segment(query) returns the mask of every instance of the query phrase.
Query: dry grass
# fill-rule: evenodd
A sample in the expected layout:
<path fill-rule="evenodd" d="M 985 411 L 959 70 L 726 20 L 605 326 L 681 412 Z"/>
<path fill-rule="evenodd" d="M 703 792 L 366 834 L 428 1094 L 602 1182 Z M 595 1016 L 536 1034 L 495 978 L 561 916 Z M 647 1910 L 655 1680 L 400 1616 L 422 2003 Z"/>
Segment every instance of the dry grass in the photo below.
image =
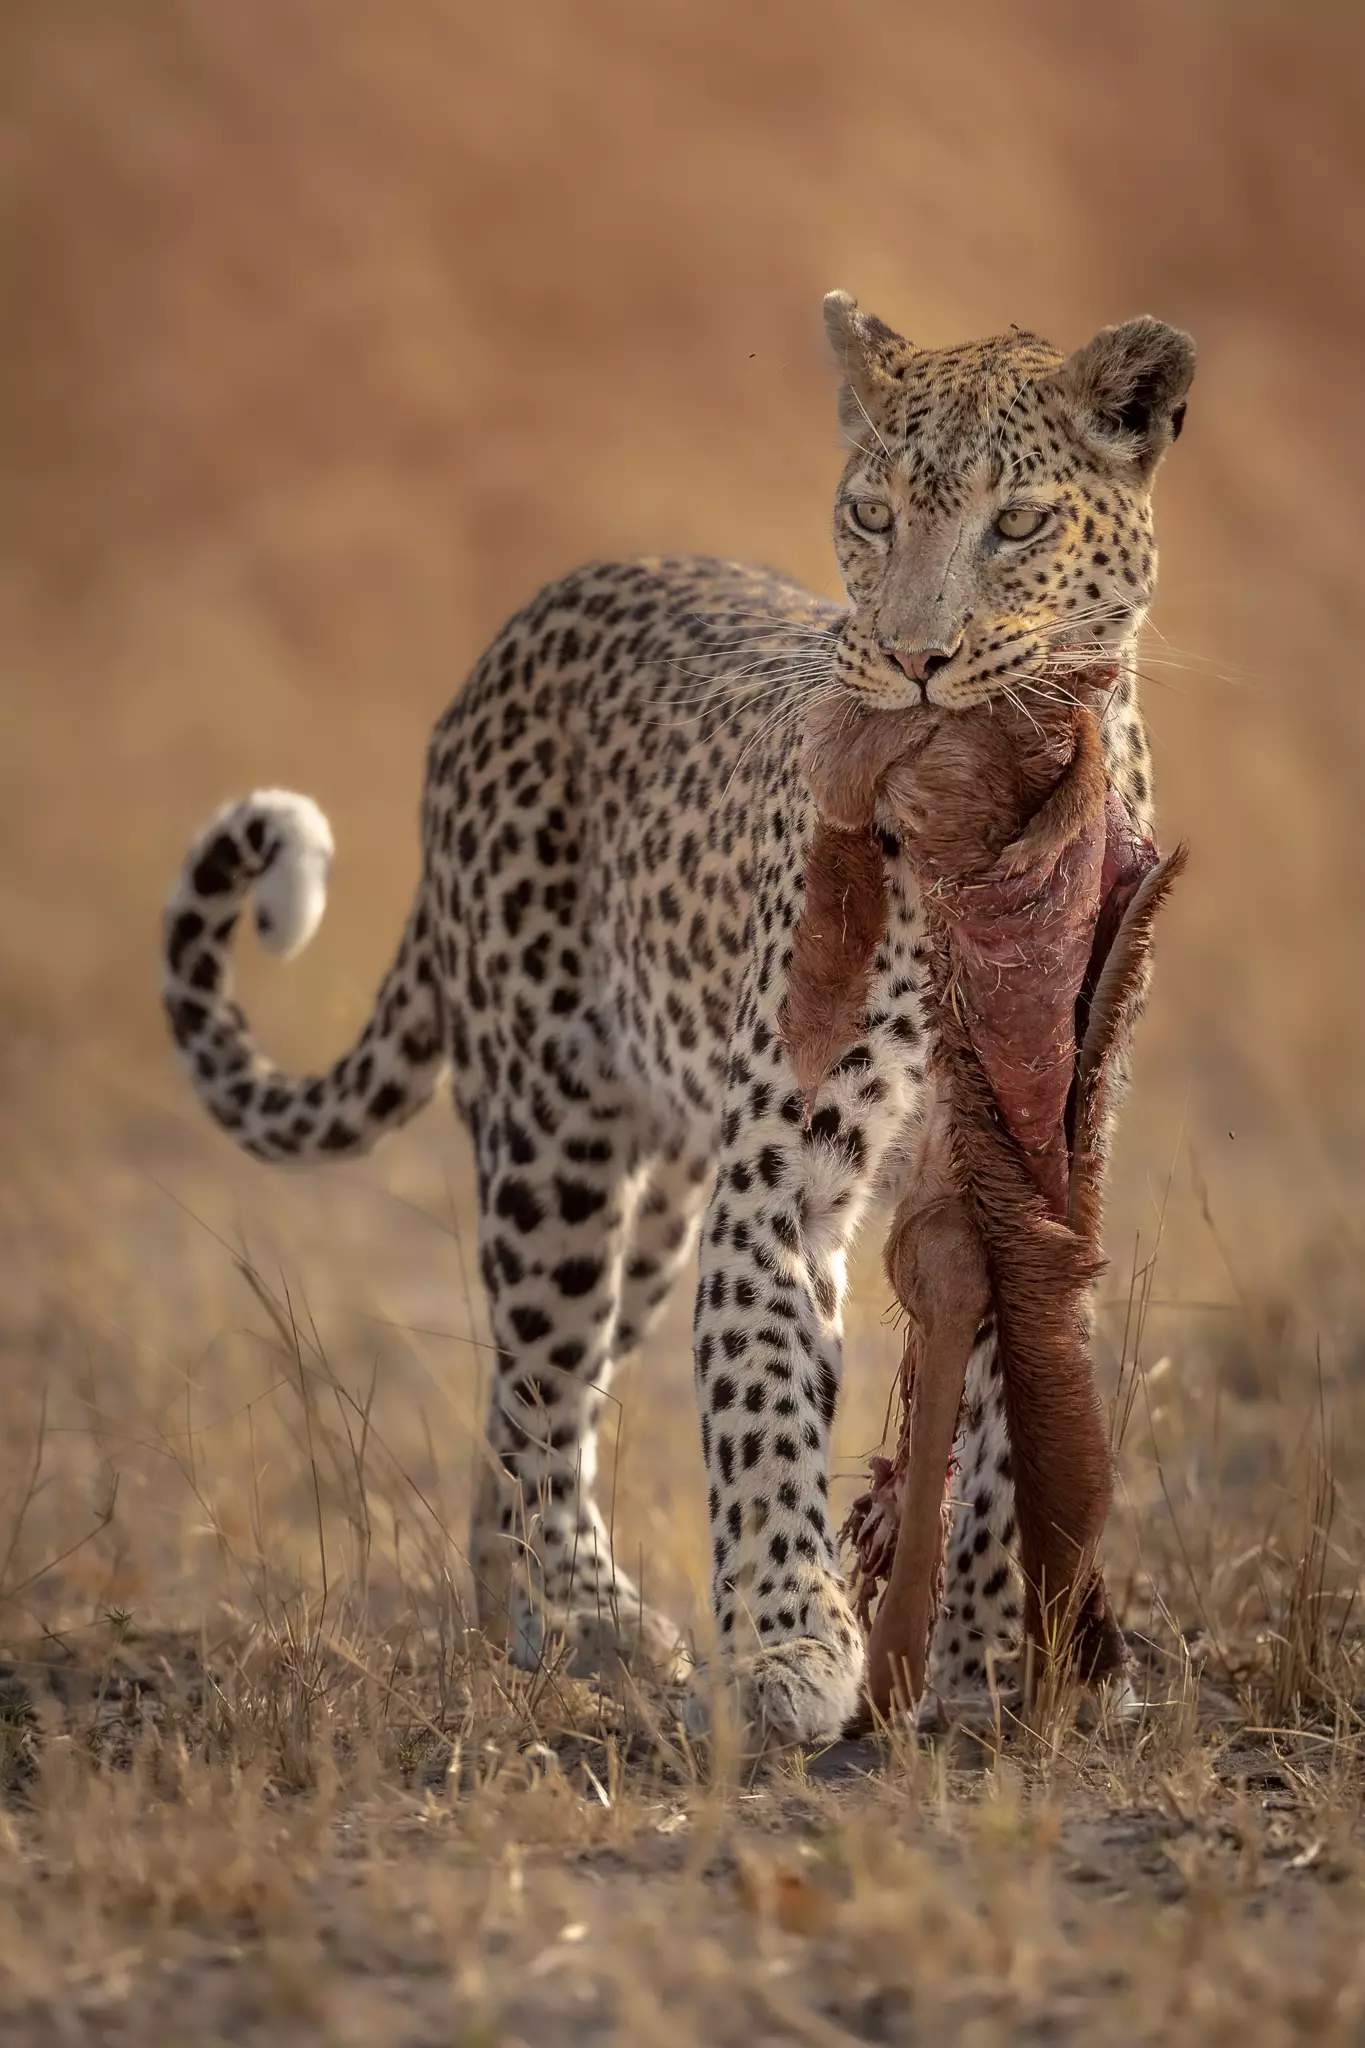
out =
<path fill-rule="evenodd" d="M 144 1175 L 122 1183 L 118 1210 L 143 1259 L 44 1326 L 7 1334 L 7 1435 L 0 1453 L 0 1623 L 12 1648 L 0 1678 L 0 2014 L 7 2039 L 176 2037 L 257 2041 L 916 2040 L 936 2029 L 964 2039 L 1352 2038 L 1365 1998 L 1359 1943 L 1365 1779 L 1365 1642 L 1354 1609 L 1365 1547 L 1346 1505 L 1359 1476 L 1340 1446 L 1363 1442 L 1352 1363 L 1252 1303 L 1218 1318 L 1220 1342 L 1200 1335 L 1201 1315 L 1155 1307 L 1161 1262 L 1144 1262 L 1105 1308 L 1124 1488 L 1108 1548 L 1114 1580 L 1145 1671 L 1148 1708 L 1137 1727 L 1084 1729 L 1061 1698 L 993 1745 L 920 1746 L 903 1734 L 753 1766 L 729 1746 L 696 1754 L 666 1690 L 509 1671 L 474 1629 L 462 1547 L 478 1425 L 441 1393 L 479 1375 L 477 1305 L 438 1365 L 414 1311 L 429 1267 L 461 1268 L 468 1217 L 438 1202 L 449 1169 L 438 1142 L 411 1133 L 373 1173 L 269 1183 L 241 1168 L 214 1198 L 228 1227 L 191 1215 Z M 701 1488 L 657 1485 L 669 1444 L 690 1428 L 683 1314 L 648 1367 L 629 1370 L 605 1482 L 622 1549 L 647 1555 L 660 1597 L 705 1633 Z M 845 1486 L 879 1425 L 894 1344 L 873 1268 L 858 1281 L 852 1347 L 883 1362 L 852 1374 L 838 1445 Z M 312 1218 L 326 1250 L 280 1272 L 264 1247 Z M 217 1330 L 208 1346 L 143 1339 L 163 1279 L 169 1322 Z M 392 1291 L 338 1301 L 338 1277 L 362 1258 Z"/>
<path fill-rule="evenodd" d="M 1360 2036 L 1365 1394 L 1360 766 L 1362 312 L 1359 11 L 1279 0 L 985 1 L 970 10 L 789 0 L 781 25 L 715 0 L 481 7 L 355 0 L 74 0 L 0 11 L 0 1160 L 0 2038 L 9 2043 L 160 2041 L 497 2043 L 1355 2039 Z M 777 561 L 828 591 L 827 499 L 839 464 L 816 306 L 836 283 L 931 343 L 1024 322 L 1066 343 L 1145 308 L 1190 326 L 1202 352 L 1188 429 L 1160 487 L 1163 598 L 1146 668 L 1165 832 L 1195 849 L 1167 926 L 1113 1193 L 1114 1275 L 1100 1330 L 1123 1482 L 1107 1545 L 1112 1585 L 1146 1667 L 1150 1708 L 1136 1729 L 1080 1731 L 1059 1699 L 990 1754 L 871 1744 L 750 1769 L 690 1753 L 667 1695 L 508 1673 L 472 1632 L 463 1548 L 487 1376 L 464 1144 L 437 1111 L 361 1169 L 276 1180 L 231 1153 L 187 1102 L 152 996 L 158 907 L 192 825 L 237 788 L 274 781 L 313 789 L 338 826 L 337 900 L 318 944 L 290 978 L 244 963 L 245 999 L 272 1051 L 301 1062 L 333 1057 L 363 1014 L 416 872 L 410 820 L 427 726 L 499 619 L 540 581 L 593 552 L 695 547 Z M 682 1304 L 662 1339 L 621 1375 L 604 1480 L 618 1545 L 654 1597 L 706 1639 L 704 1502 Z M 872 1256 L 858 1274 L 837 1450 L 842 1490 L 879 1434 L 897 1349 Z"/>

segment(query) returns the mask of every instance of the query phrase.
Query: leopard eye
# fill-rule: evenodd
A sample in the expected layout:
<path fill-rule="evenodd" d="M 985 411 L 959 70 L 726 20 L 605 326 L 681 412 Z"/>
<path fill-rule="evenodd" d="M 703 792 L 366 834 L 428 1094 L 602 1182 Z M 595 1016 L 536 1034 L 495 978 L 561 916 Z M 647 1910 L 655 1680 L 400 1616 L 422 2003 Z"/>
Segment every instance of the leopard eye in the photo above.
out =
<path fill-rule="evenodd" d="M 893 521 L 892 507 L 884 501 L 867 499 L 852 501 L 850 509 L 855 524 L 867 533 L 882 534 L 888 531 Z"/>
<path fill-rule="evenodd" d="M 1048 515 L 1046 511 L 1037 507 L 1018 506 L 1005 509 L 998 516 L 995 523 L 997 532 L 1009 540 L 1024 540 L 1037 534 L 1047 521 Z"/>

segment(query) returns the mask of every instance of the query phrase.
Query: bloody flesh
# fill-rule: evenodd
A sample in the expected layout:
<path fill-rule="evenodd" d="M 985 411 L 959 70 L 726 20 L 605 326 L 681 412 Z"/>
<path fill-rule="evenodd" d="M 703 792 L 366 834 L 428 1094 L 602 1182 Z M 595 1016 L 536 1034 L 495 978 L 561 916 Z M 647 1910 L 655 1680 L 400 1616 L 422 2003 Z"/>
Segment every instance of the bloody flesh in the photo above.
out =
<path fill-rule="evenodd" d="M 819 707 L 808 722 L 803 766 L 818 807 L 784 1010 L 784 1036 L 808 1115 L 826 1073 L 859 1034 L 886 912 L 887 837 L 914 871 L 930 941 L 929 991 L 938 1027 L 927 1098 L 886 1249 L 887 1273 L 907 1320 L 902 1438 L 895 1461 L 876 1460 L 872 1486 L 849 1516 L 864 1616 L 884 1582 L 869 1641 L 869 1700 L 880 1710 L 920 1694 L 941 1573 L 946 1479 L 970 1346 L 987 1312 L 996 1316 L 1015 1489 L 1027 1635 L 1044 1649 L 1067 1649 L 1092 1679 L 1123 1663 L 1123 1645 L 1093 1560 L 1111 1494 L 1110 1456 L 1089 1353 L 1086 1296 L 1102 1265 L 1098 1242 L 1107 1085 L 1144 989 L 1152 918 L 1184 855 L 1160 860 L 1105 779 L 1098 715 L 1116 672 L 1091 668 L 1022 706 L 1001 699 L 961 713 L 927 706 L 877 714 L 841 701 Z"/>

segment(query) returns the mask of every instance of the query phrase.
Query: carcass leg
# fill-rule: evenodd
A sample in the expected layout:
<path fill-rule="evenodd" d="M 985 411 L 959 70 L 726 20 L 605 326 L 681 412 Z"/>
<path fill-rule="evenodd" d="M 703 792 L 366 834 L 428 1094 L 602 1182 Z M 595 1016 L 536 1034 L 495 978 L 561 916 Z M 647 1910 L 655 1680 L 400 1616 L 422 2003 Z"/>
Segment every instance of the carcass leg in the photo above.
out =
<path fill-rule="evenodd" d="M 957 1190 L 952 1173 L 950 1117 L 942 1094 L 930 1113 L 914 1183 L 898 1208 L 886 1246 L 887 1273 L 908 1320 L 909 1374 L 908 1458 L 898 1538 L 892 1568 L 872 1624 L 868 1655 L 868 1701 L 880 1715 L 915 1703 L 923 1692 L 929 1641 L 941 1581 L 945 1490 L 970 1350 L 991 1300 L 985 1256 L 968 1206 Z"/>

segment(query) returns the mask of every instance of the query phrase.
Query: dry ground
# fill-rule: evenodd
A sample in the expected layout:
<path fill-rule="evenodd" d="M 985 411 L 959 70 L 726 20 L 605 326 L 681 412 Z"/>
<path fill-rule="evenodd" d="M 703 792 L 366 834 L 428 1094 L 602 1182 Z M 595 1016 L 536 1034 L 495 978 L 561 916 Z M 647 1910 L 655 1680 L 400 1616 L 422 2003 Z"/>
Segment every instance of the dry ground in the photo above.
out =
<path fill-rule="evenodd" d="M 1362 748 L 1362 58 L 1356 9 L 1261 0 L 929 8 L 886 0 L 500 6 L 263 0 L 18 1 L 0 12 L 0 1772 L 0 2037 L 7 2042 L 1120 2041 L 1362 2039 L 1365 1412 Z M 1166 580 L 1146 680 L 1167 833 L 1191 838 L 1196 859 L 1170 915 L 1114 1192 L 1103 1353 L 1123 1476 L 1108 1557 L 1152 1703 L 1137 1730 L 1079 1735 L 1058 1711 L 993 1755 L 849 1745 L 763 1772 L 689 1754 L 665 1694 L 510 1676 L 469 1631 L 463 1536 L 485 1380 L 465 1143 L 439 1109 L 361 1169 L 272 1179 L 203 1127 L 169 1058 L 153 998 L 158 907 L 190 829 L 223 797 L 261 780 L 309 788 L 333 815 L 341 850 L 328 926 L 291 976 L 243 963 L 248 1005 L 272 1049 L 303 1062 L 332 1056 L 363 1016 L 416 871 L 412 824 L 426 727 L 500 617 L 542 579 L 594 552 L 695 546 L 773 560 L 831 588 L 825 512 L 838 461 L 817 300 L 834 283 L 932 343 L 1021 321 L 1067 342 L 1143 308 L 1188 324 L 1202 349 L 1189 427 L 1160 490 Z M 606 1479 L 619 1544 L 705 1644 L 704 1519 L 682 1304 L 664 1338 L 622 1376 Z M 837 1449 L 843 1490 L 878 1436 L 894 1348 L 871 1255 L 859 1275 Z"/>

